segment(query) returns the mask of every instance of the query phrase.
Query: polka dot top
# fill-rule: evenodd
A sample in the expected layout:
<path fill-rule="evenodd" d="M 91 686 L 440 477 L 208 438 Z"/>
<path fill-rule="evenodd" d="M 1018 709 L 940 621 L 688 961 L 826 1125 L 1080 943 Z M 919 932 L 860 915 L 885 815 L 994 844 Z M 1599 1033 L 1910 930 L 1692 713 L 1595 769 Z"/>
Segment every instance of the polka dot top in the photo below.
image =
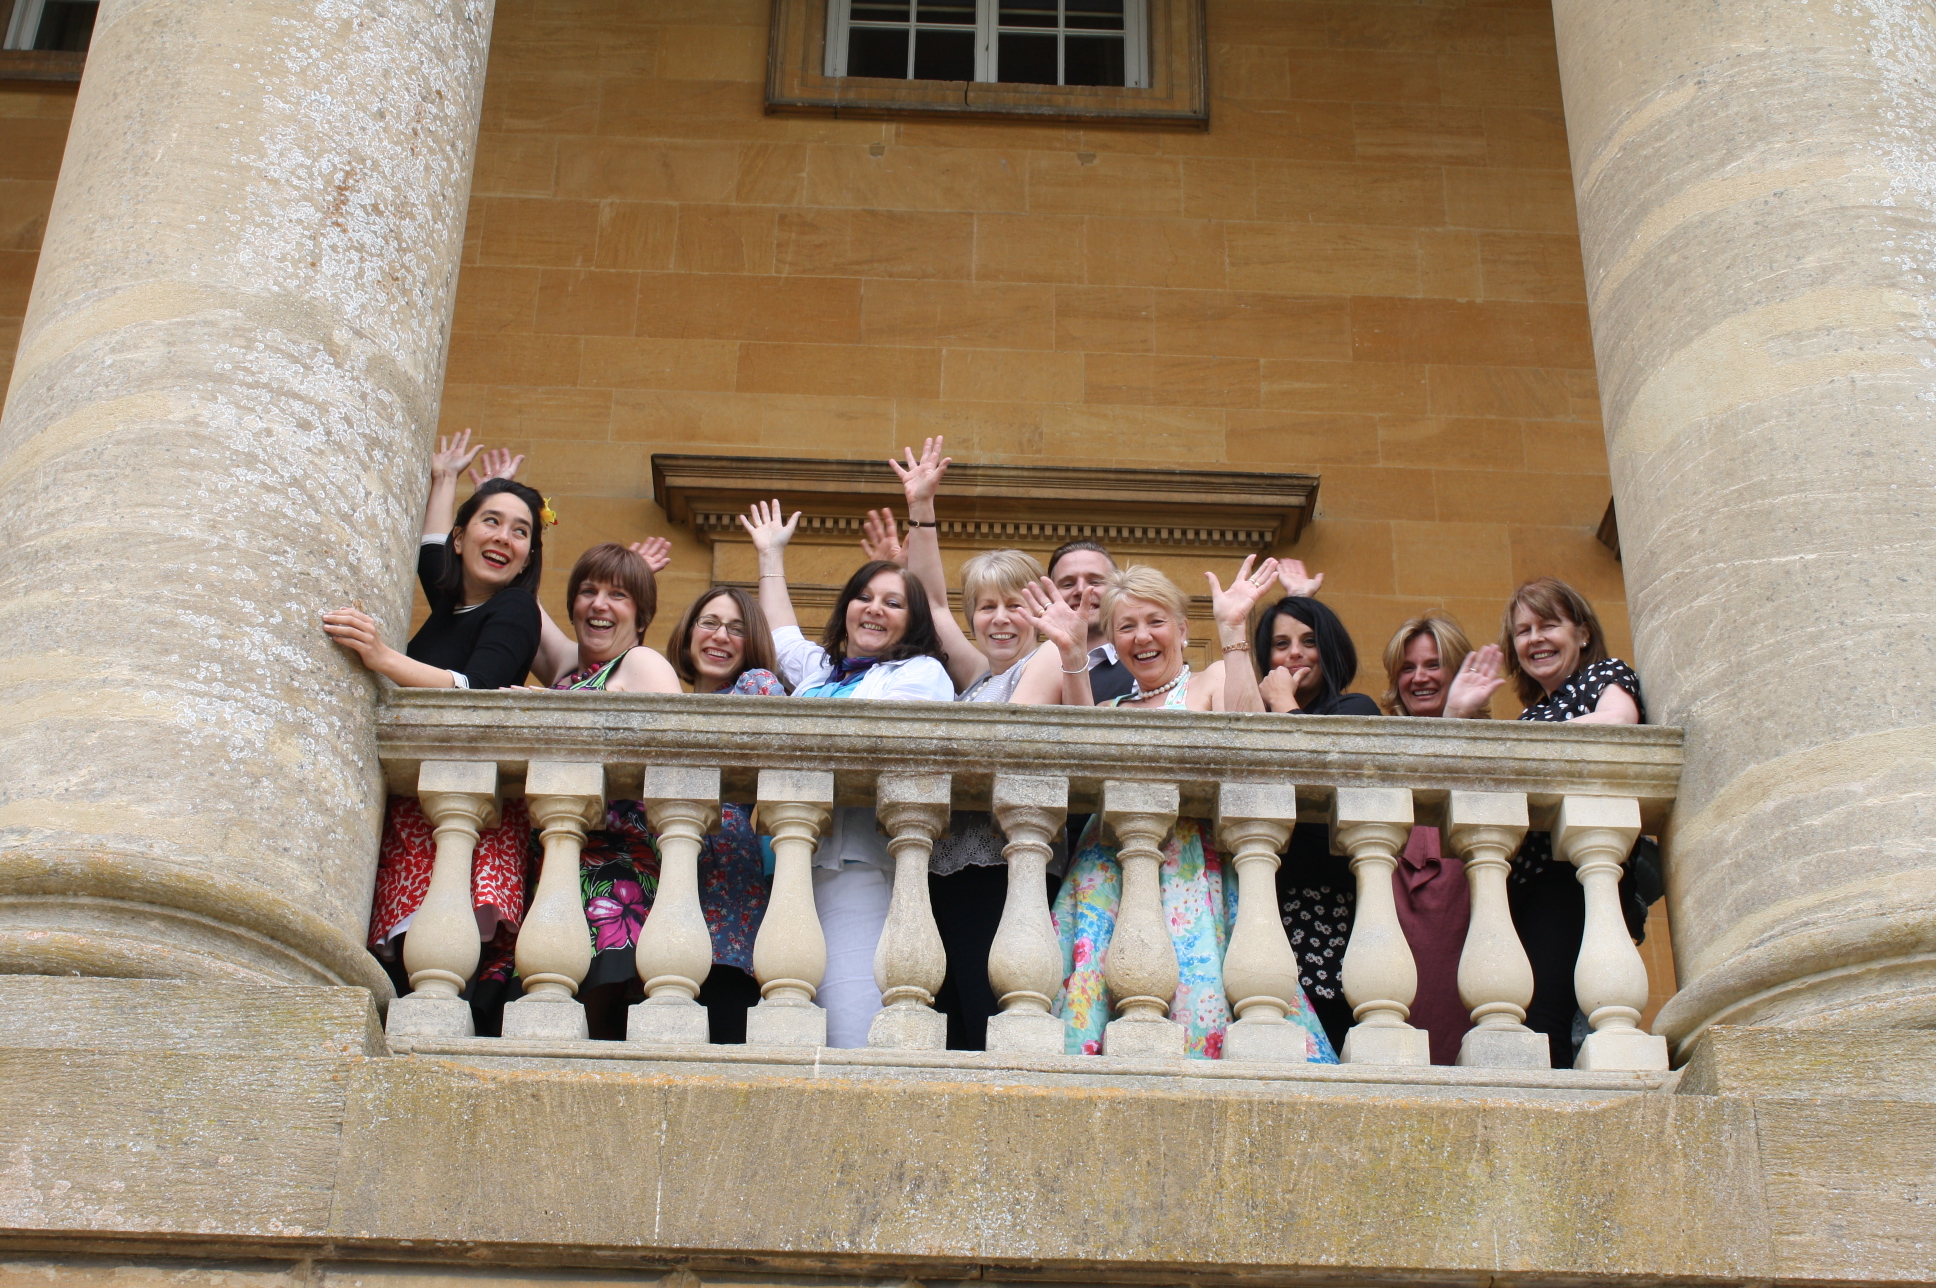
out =
<path fill-rule="evenodd" d="M 1640 711 L 1643 722 L 1646 718 L 1639 677 L 1628 665 L 1615 657 L 1582 667 L 1542 701 L 1523 710 L 1518 719 L 1551 722 L 1567 722 L 1593 712 L 1608 686 L 1617 686 L 1627 691 Z M 1549 833 L 1530 832 L 1512 862 L 1511 886 L 1524 886 L 1540 878 L 1553 879 L 1551 874 L 1565 871 L 1564 881 L 1573 880 L 1570 866 L 1554 857 Z"/>
<path fill-rule="evenodd" d="M 1642 722 L 1646 719 L 1639 677 L 1626 663 L 1616 658 L 1610 658 L 1581 668 L 1542 701 L 1524 710 L 1518 719 L 1552 722 L 1566 722 L 1592 713 L 1608 686 L 1618 686 L 1627 692 L 1640 710 Z"/>

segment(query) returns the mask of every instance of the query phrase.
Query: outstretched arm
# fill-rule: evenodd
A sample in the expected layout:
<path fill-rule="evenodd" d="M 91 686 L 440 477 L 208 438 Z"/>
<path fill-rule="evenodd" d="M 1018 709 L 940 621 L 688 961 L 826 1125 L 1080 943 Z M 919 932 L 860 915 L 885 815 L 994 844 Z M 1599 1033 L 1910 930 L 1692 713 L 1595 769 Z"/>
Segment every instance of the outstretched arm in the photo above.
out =
<path fill-rule="evenodd" d="M 431 485 L 425 513 L 423 532 L 424 536 L 439 536 L 449 533 L 455 524 L 457 479 L 464 468 L 482 448 L 470 446 L 471 430 L 467 428 L 447 438 L 440 438 L 432 462 Z"/>
<path fill-rule="evenodd" d="M 761 608 L 772 630 L 798 625 L 785 580 L 785 548 L 796 530 L 800 512 L 783 522 L 780 502 L 776 499 L 771 502 L 755 502 L 747 514 L 738 519 L 748 533 L 757 554 L 759 571 L 758 597 Z"/>
<path fill-rule="evenodd" d="M 390 679 L 401 687 L 455 688 L 453 672 L 412 659 L 384 643 L 374 619 L 359 609 L 346 608 L 323 613 L 323 628 L 332 639 L 356 653 L 367 669 Z"/>
<path fill-rule="evenodd" d="M 1094 707 L 1095 701 L 1089 679 L 1086 618 L 1069 607 L 1047 576 L 1022 588 L 1026 605 L 1024 620 L 1054 647 L 1040 650 L 1020 665 L 1028 666 L 1010 702 L 1018 704 Z"/>
<path fill-rule="evenodd" d="M 1233 654 L 1248 654 L 1251 645 L 1247 637 L 1250 613 L 1265 596 L 1280 574 L 1277 561 L 1268 558 L 1253 570 L 1256 556 L 1246 556 L 1230 588 L 1226 590 L 1213 572 L 1205 571 L 1212 595 L 1212 613 L 1224 662 L 1221 692 L 1212 694 L 1211 710 L 1262 712 L 1268 709 L 1257 681 L 1256 669 L 1246 656 L 1233 659 Z"/>
<path fill-rule="evenodd" d="M 989 661 L 964 632 L 949 605 L 947 580 L 939 546 L 934 498 L 951 460 L 942 455 L 944 439 L 938 436 L 926 439 L 918 461 L 911 448 L 905 448 L 906 466 L 892 459 L 888 462 L 903 482 L 909 517 L 909 532 L 905 548 L 905 564 L 927 592 L 935 625 L 948 661 L 949 672 L 960 690 L 989 669 Z M 972 615 L 973 605 L 964 605 L 964 609 Z"/>

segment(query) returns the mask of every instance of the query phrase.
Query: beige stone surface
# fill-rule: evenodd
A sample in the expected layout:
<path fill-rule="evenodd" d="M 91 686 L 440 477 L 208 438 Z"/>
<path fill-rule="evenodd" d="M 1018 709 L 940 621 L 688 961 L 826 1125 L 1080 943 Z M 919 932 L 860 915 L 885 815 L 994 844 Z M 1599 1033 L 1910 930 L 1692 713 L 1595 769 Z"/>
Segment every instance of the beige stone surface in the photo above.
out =
<path fill-rule="evenodd" d="M 110 5 L 95 27 L 0 424 L 0 539 L 13 554 L 0 581 L 0 932 L 0 969 L 386 985 L 362 948 L 383 790 L 368 722 L 373 681 L 317 628 L 322 609 L 361 601 L 401 637 L 428 447 L 437 412 L 490 26 L 489 5 L 222 5 L 199 0 Z M 11 142 L 55 120 L 6 116 L 8 177 L 50 153 Z M 89 888 L 103 864 L 115 898 Z"/>
<path fill-rule="evenodd" d="M 1936 376 L 1928 363 L 1929 265 L 1936 256 L 1935 16 L 1927 6 L 1875 0 L 1825 7 L 1765 0 L 1722 6 L 1563 0 L 1554 7 L 1584 251 L 1638 655 L 1653 718 L 1688 728 L 1690 777 L 1669 841 L 1669 891 L 1681 992 L 1656 1023 L 1684 1052 L 1708 1022 L 1919 1029 L 1936 1022 L 1936 846 L 1928 811 L 1936 786 L 1929 508 L 1936 499 L 1936 461 L 1929 449 Z M 1794 682 L 1816 667 L 1835 678 L 1821 685 Z"/>
<path fill-rule="evenodd" d="M 266 1050 L 255 1055 L 195 1053 L 200 1033 L 219 1049 L 230 1026 L 211 1004 L 250 1009 L 250 989 L 48 979 L 13 983 L 71 1008 L 116 989 L 137 992 L 178 1047 L 71 1044 L 16 1010 L 0 1037 L 0 1234 L 4 1285 L 248 1288 L 278 1277 L 259 1257 L 307 1261 L 306 1284 L 595 1284 L 614 1274 L 697 1272 L 697 1283 L 838 1286 L 865 1279 L 1270 1282 L 1646 1282 L 1917 1283 L 1936 1276 L 1926 1236 L 1930 1091 L 1901 1081 L 1906 1066 L 1867 1076 L 1868 1034 L 1722 1029 L 1700 1056 L 1733 1060 L 1721 1075 L 1594 1075 L 1563 1071 L 1225 1067 L 1197 1061 L 1176 1078 L 1160 1063 L 1049 1056 L 1004 1069 L 968 1053 L 745 1052 L 738 1063 L 605 1043 L 534 1045 L 473 1038 L 443 1053 L 376 1058 L 276 1039 L 328 1027 L 368 1000 L 360 990 L 280 990 L 314 1008 L 259 1009 Z M 1847 1095 L 1823 1097 L 1818 1074 L 1840 1061 Z"/>

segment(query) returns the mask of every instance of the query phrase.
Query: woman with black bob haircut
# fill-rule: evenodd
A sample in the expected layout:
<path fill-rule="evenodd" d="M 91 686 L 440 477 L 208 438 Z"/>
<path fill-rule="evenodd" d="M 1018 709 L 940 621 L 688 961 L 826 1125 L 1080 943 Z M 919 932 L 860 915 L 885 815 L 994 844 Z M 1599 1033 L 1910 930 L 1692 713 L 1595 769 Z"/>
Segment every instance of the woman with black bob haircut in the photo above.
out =
<path fill-rule="evenodd" d="M 784 520 L 779 502 L 757 503 L 741 520 L 759 557 L 759 603 L 770 625 L 777 663 L 793 681 L 795 697 L 952 702 L 956 693 L 921 582 L 897 563 L 872 559 L 850 577 L 837 599 L 819 644 L 808 641 L 800 629 L 786 586 L 784 556 L 800 515 Z M 871 808 L 837 807 L 814 855 L 814 893 L 827 951 L 825 974 L 814 1000 L 825 1009 L 829 1047 L 864 1047 L 882 997 L 873 975 L 873 959 L 888 914 L 893 864 Z"/>
<path fill-rule="evenodd" d="M 1357 675 L 1358 652 L 1336 613 L 1310 596 L 1293 594 L 1278 601 L 1263 612 L 1248 647 L 1233 640 L 1225 644 L 1225 666 L 1244 666 L 1227 653 L 1241 650 L 1252 653 L 1264 710 L 1283 714 L 1377 716 L 1382 714 L 1372 697 L 1347 690 Z M 1341 985 L 1342 960 L 1355 915 L 1355 880 L 1347 858 L 1331 854 L 1329 830 L 1321 824 L 1297 825 L 1276 877 L 1280 913 L 1298 964 L 1300 981 L 1334 1049 L 1340 1050 L 1354 1017 Z"/>
<path fill-rule="evenodd" d="M 1259 619 L 1251 648 L 1266 709 L 1273 712 L 1314 715 L 1380 715 L 1376 702 L 1367 695 L 1347 691 L 1358 671 L 1358 654 L 1346 628 L 1333 611 L 1314 598 L 1290 595 L 1271 606 Z"/>

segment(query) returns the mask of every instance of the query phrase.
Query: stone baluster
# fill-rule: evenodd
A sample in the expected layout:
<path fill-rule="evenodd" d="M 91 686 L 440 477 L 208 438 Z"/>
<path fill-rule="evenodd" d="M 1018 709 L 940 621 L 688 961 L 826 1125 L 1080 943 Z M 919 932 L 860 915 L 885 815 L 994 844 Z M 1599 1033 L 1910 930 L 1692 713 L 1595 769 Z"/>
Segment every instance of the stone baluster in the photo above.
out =
<path fill-rule="evenodd" d="M 1224 1059 L 1305 1062 L 1307 1031 L 1286 1019 L 1301 992 L 1296 959 L 1278 911 L 1274 878 L 1297 817 L 1295 786 L 1287 784 L 1223 784 L 1219 791 L 1216 821 L 1217 843 L 1230 860 L 1238 886 L 1237 912 L 1224 959 L 1225 988 L 1236 1020 L 1227 1029 L 1223 1047 Z"/>
<path fill-rule="evenodd" d="M 604 822 L 606 800 L 604 767 L 598 762 L 530 761 L 526 777 L 526 799 L 532 822 L 540 831 L 543 857 L 539 880 L 517 937 L 515 962 L 525 995 L 504 1007 L 502 1033 L 506 1038 L 587 1039 L 589 1035 L 584 1008 L 574 997 L 592 961 L 591 933 L 583 905 L 580 858 L 588 830 Z"/>
<path fill-rule="evenodd" d="M 471 1007 L 458 997 L 479 964 L 480 943 L 472 893 L 472 861 L 480 830 L 498 824 L 497 767 L 494 762 L 425 761 L 418 772 L 418 799 L 434 830 L 435 858 L 429 885 L 405 935 L 403 957 L 413 992 L 390 1003 L 386 1029 L 393 1036 L 474 1036 Z"/>
<path fill-rule="evenodd" d="M 1173 828 L 1180 802 L 1176 784 L 1132 781 L 1105 781 L 1103 792 L 1103 817 L 1116 838 L 1122 873 L 1122 892 L 1116 925 L 1105 954 L 1104 979 L 1120 1015 L 1104 1027 L 1103 1054 L 1129 1056 L 1183 1056 L 1187 1034 L 1183 1026 L 1168 1018 L 1179 980 L 1178 961 L 1162 906 L 1160 888 L 1161 843 Z"/>
<path fill-rule="evenodd" d="M 826 948 L 816 909 L 810 865 L 818 839 L 830 820 L 833 801 L 833 774 L 824 771 L 760 770 L 756 794 L 758 827 L 772 836 L 776 867 L 768 906 L 754 945 L 754 973 L 761 986 L 762 1001 L 747 1012 L 748 1045 L 822 1046 L 826 1040 L 826 1013 L 813 1001 L 826 969 Z"/>
<path fill-rule="evenodd" d="M 951 780 L 948 774 L 880 774 L 875 809 L 896 866 L 889 910 L 875 956 L 874 973 L 885 1003 L 870 1025 L 869 1047 L 912 1050 L 945 1050 L 947 1019 L 932 1007 L 945 976 L 947 960 L 930 902 L 928 875 L 933 840 L 947 831 L 951 804 Z"/>
<path fill-rule="evenodd" d="M 712 966 L 712 942 L 699 899 L 698 858 L 707 835 L 718 826 L 721 780 L 718 768 L 670 766 L 647 768 L 640 796 L 659 842 L 660 878 L 653 904 L 639 937 L 635 955 L 637 972 L 644 983 L 647 999 L 629 1008 L 627 1041 L 698 1046 L 711 1041 L 707 1012 L 695 999 Z"/>
<path fill-rule="evenodd" d="M 1050 1012 L 1062 981 L 1062 951 L 1048 905 L 1046 877 L 1052 838 L 1067 818 L 1068 780 L 1062 777 L 997 775 L 992 786 L 992 814 L 1006 836 L 1007 888 L 1000 924 L 989 954 L 989 980 L 1003 1010 L 988 1021 L 986 1048 L 991 1052 L 1022 1054 L 1064 1054 L 1065 1046 L 1064 1022 Z"/>
<path fill-rule="evenodd" d="M 1574 977 L 1577 1002 L 1592 1027 L 1573 1066 L 1582 1070 L 1665 1070 L 1669 1064 L 1665 1038 L 1641 1031 L 1637 1025 L 1650 993 L 1645 965 L 1627 929 L 1618 889 L 1622 868 L 1641 827 L 1638 803 L 1634 798 L 1566 796 L 1562 800 L 1552 838 L 1555 851 L 1573 865 L 1585 893 L 1585 928 Z"/>
<path fill-rule="evenodd" d="M 1342 966 L 1342 984 L 1356 1020 L 1339 1055 L 1342 1062 L 1408 1065 L 1430 1065 L 1429 1034 L 1406 1022 L 1418 986 L 1415 963 L 1398 918 L 1392 884 L 1398 854 L 1407 842 L 1414 818 L 1410 790 L 1383 788 L 1339 788 L 1332 807 L 1332 851 L 1349 855 L 1356 880 L 1356 915 Z"/>
<path fill-rule="evenodd" d="M 1524 1023 L 1533 992 L 1532 968 L 1512 921 L 1507 886 L 1511 859 L 1529 827 L 1525 794 L 1451 791 L 1446 814 L 1446 844 L 1463 860 L 1470 889 L 1470 919 L 1457 974 L 1460 996 L 1476 1026 L 1463 1036 L 1457 1063 L 1465 1066 L 1549 1068 L 1550 1048 L 1546 1035 L 1530 1030 Z"/>

